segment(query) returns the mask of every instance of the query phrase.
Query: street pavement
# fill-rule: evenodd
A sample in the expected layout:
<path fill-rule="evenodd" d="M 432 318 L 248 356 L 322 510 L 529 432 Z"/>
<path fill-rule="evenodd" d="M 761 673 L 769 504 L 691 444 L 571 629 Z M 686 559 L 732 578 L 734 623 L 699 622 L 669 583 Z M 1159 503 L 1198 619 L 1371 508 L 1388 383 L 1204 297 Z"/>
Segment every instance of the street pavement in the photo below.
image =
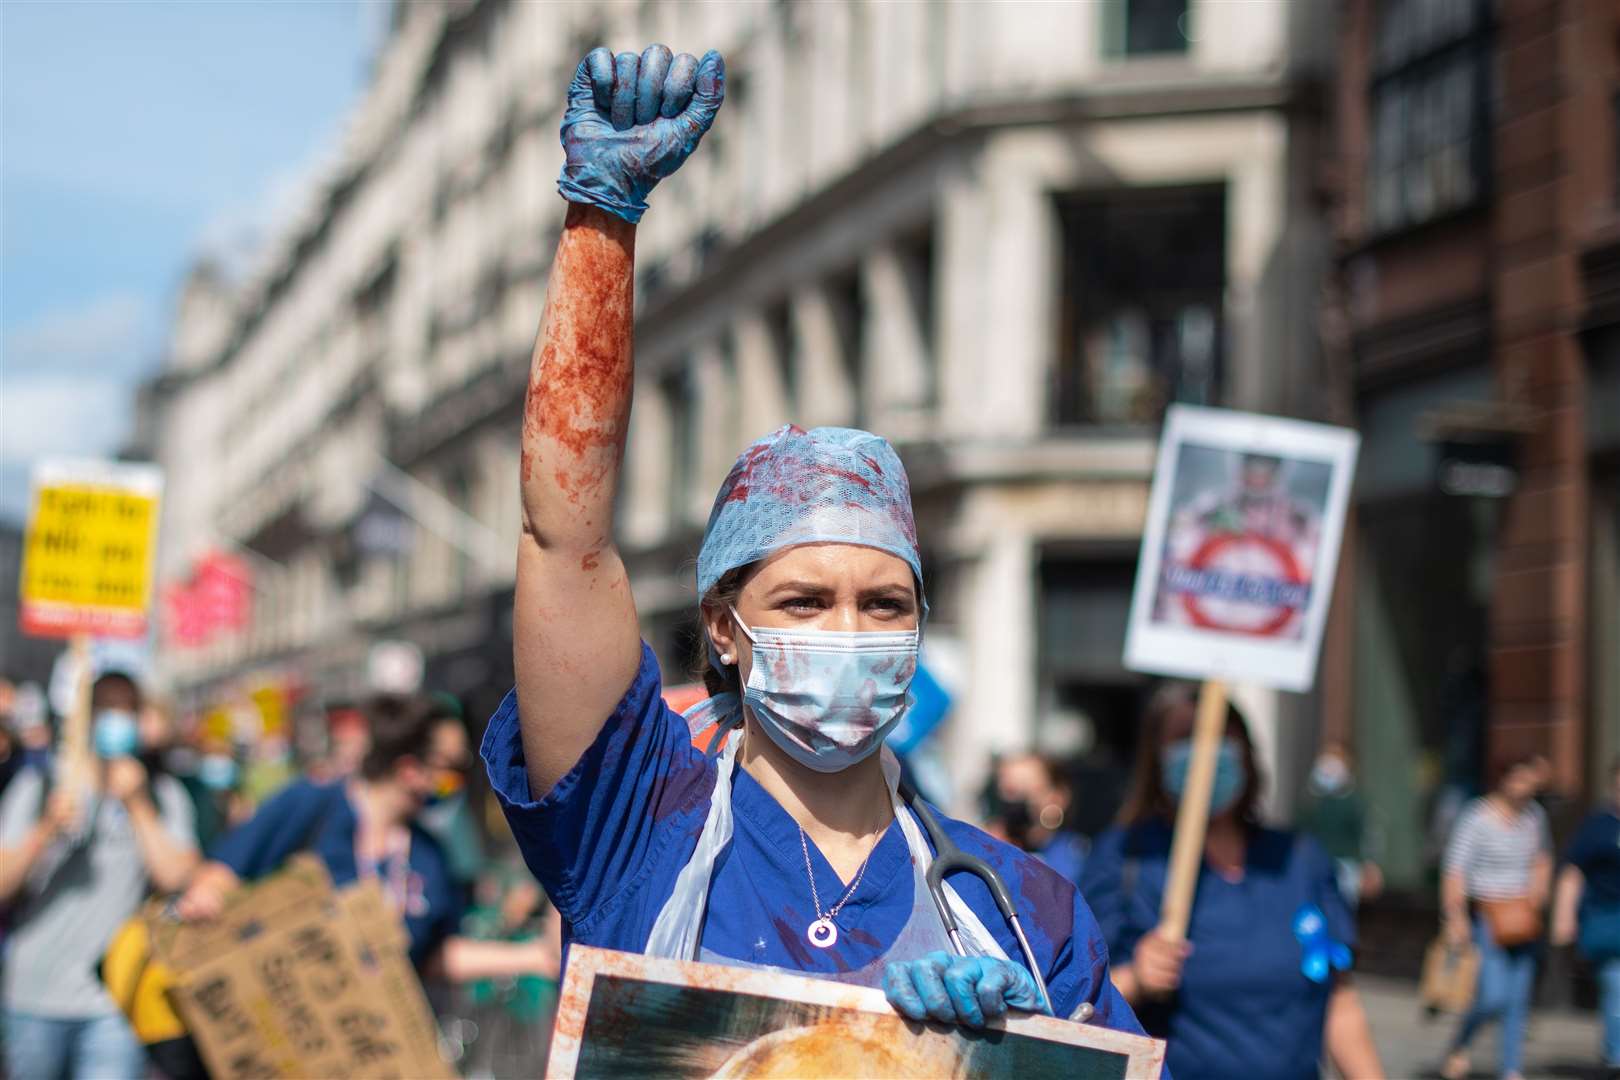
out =
<path fill-rule="evenodd" d="M 1388 1076 L 1394 1080 L 1438 1077 L 1438 1066 L 1458 1020 L 1444 1015 L 1427 1022 L 1418 1003 L 1416 982 L 1357 974 L 1356 981 Z M 1599 1020 L 1591 1011 L 1541 1010 L 1532 1014 L 1526 1046 L 1524 1075 L 1528 1078 L 1556 1078 L 1560 1080 L 1600 1080 L 1605 1076 L 1598 1060 Z M 1471 1077 L 1481 1080 L 1497 1077 L 1497 1034 L 1494 1024 L 1477 1036 L 1472 1047 L 1473 1067 Z"/>

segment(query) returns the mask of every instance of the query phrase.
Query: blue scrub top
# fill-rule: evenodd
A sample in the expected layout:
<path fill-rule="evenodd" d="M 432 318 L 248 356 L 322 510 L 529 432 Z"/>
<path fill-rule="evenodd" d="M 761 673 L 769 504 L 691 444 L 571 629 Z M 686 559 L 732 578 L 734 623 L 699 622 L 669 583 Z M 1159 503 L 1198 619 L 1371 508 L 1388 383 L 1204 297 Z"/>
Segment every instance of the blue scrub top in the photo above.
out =
<path fill-rule="evenodd" d="M 1089 851 L 1089 843 L 1084 836 L 1068 831 L 1058 831 L 1045 847 L 1033 854 L 1066 880 L 1077 884 L 1081 878 L 1086 858 Z"/>
<path fill-rule="evenodd" d="M 358 822 L 343 781 L 320 785 L 303 779 L 292 783 L 262 805 L 253 817 L 217 841 L 209 856 L 228 866 L 246 882 L 276 871 L 293 854 L 307 849 L 324 861 L 335 886 L 343 886 L 360 878 L 354 847 Z M 413 963 L 420 967 L 446 938 L 458 931 L 464 903 L 441 848 L 431 835 L 412 822 L 405 883 L 407 910 L 403 913 Z M 377 868 L 378 875 L 387 885 L 387 868 Z"/>
<path fill-rule="evenodd" d="M 695 849 L 715 785 L 716 765 L 693 747 L 685 721 L 663 703 L 657 660 L 646 646 L 633 684 L 572 770 L 542 800 L 533 800 L 525 770 L 515 694 L 509 693 L 487 728 L 481 752 L 522 854 L 563 917 L 565 941 L 640 953 L 680 871 Z M 838 943 L 825 950 L 809 946 L 805 930 L 816 917 L 796 822 L 746 771 L 738 768 L 733 779 L 734 836 L 715 865 L 701 944 L 725 957 L 826 976 L 866 965 L 884 955 L 913 909 L 910 855 L 898 824 L 892 822 L 870 855 L 865 875 L 837 918 Z M 1109 980 L 1107 950 L 1092 915 L 1074 887 L 1037 860 L 941 814 L 942 826 L 963 851 L 986 858 L 1006 880 L 1060 1017 L 1069 1015 L 1085 1000 L 1096 1008 L 1094 1022 L 1136 1033 L 1142 1029 Z M 947 879 L 1011 957 L 1023 962 L 1020 947 L 979 878 L 958 872 Z M 835 904 L 846 888 L 813 844 L 807 846 L 824 909 Z"/>
<path fill-rule="evenodd" d="M 1251 833 L 1243 879 L 1234 884 L 1202 865 L 1187 937 L 1194 947 L 1184 966 L 1181 988 L 1168 1003 L 1144 1005 L 1137 1011 L 1149 1033 L 1168 1040 L 1167 1066 L 1179 1076 L 1241 1080 L 1316 1080 L 1320 1074 L 1324 1022 L 1332 981 L 1314 983 L 1301 972 L 1304 948 L 1293 932 L 1294 920 L 1302 905 L 1313 904 L 1323 912 L 1330 938 L 1354 948 L 1355 924 L 1336 884 L 1334 863 L 1313 839 L 1258 828 Z M 1106 936 L 1111 955 L 1128 964 L 1140 937 L 1158 924 L 1172 834 L 1169 825 L 1153 822 L 1124 829 L 1112 828 L 1095 839 L 1080 885 Z"/>
<path fill-rule="evenodd" d="M 1580 869 L 1585 880 L 1581 906 L 1583 912 L 1620 907 L 1620 813 L 1613 809 L 1596 810 L 1582 822 L 1567 852 L 1567 860 Z"/>

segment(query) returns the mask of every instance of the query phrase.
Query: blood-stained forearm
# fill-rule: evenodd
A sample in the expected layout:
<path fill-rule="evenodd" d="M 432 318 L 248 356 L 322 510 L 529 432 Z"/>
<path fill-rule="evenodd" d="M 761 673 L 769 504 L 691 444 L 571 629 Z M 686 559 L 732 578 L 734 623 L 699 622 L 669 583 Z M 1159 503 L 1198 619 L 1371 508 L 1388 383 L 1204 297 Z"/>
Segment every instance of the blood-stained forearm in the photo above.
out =
<path fill-rule="evenodd" d="M 525 536 L 544 549 L 561 548 L 588 553 L 606 546 L 610 538 L 611 513 L 631 404 L 632 362 L 631 339 L 635 226 L 594 207 L 571 204 L 555 258 L 545 312 L 530 371 L 522 431 L 521 485 Z"/>
<path fill-rule="evenodd" d="M 638 621 L 622 563 L 612 543 L 613 509 L 631 403 L 633 368 L 631 341 L 634 226 L 597 208 L 572 204 L 554 262 L 546 310 L 531 367 L 522 434 L 521 481 L 524 529 L 519 546 L 514 618 L 514 652 L 525 758 L 535 798 L 549 790 L 587 747 L 635 674 L 640 655 Z"/>
<path fill-rule="evenodd" d="M 638 623 L 624 567 L 613 544 L 613 510 L 631 407 L 634 225 L 647 208 L 646 197 L 658 180 L 677 170 L 710 126 L 724 96 L 724 64 L 715 52 L 696 59 L 653 45 L 641 55 L 594 50 L 578 65 L 560 132 L 566 159 L 558 187 L 570 204 L 555 258 L 525 401 L 521 453 L 521 483 L 524 529 L 518 552 L 514 621 L 514 658 L 525 763 L 534 799 L 548 792 L 588 747 L 635 676 L 640 656 Z"/>

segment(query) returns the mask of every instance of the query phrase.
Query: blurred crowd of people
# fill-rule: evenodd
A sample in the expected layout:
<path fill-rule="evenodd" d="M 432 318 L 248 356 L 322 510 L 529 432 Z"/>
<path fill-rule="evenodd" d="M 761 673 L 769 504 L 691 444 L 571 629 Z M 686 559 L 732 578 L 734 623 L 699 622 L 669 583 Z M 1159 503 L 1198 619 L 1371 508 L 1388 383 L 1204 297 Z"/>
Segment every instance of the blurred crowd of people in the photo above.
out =
<path fill-rule="evenodd" d="M 88 788 L 58 782 L 53 721 L 39 694 L 0 694 L 0 922 L 5 1061 L 12 1077 L 143 1076 L 150 1067 L 141 1044 L 96 976 L 108 939 L 153 895 L 172 896 L 177 917 L 202 920 L 217 913 L 230 889 L 273 872 L 299 851 L 319 856 L 337 885 L 375 876 L 403 918 L 413 959 L 440 1014 L 445 1047 L 471 1075 L 531 1072 L 543 1058 L 561 963 L 560 922 L 511 848 L 498 816 L 482 813 L 467 722 L 455 700 L 436 694 L 385 694 L 328 715 L 328 738 L 300 760 L 287 739 L 237 747 L 182 724 L 144 693 L 139 672 L 101 664 L 91 677 L 91 738 L 97 765 Z M 1369 1023 L 1350 977 L 1359 906 L 1383 888 L 1350 750 L 1338 743 L 1321 746 L 1292 832 L 1262 823 L 1262 769 L 1243 714 L 1230 706 L 1215 769 L 1210 825 L 1187 939 L 1166 939 L 1158 929 L 1177 805 L 1187 776 L 1197 688 L 1172 682 L 1148 703 L 1122 809 L 1108 828 L 1084 830 L 1077 821 L 1073 764 L 1030 753 L 999 759 L 981 800 L 986 831 L 1037 856 L 1080 887 L 1108 943 L 1115 982 L 1150 1033 L 1169 1040 L 1169 1066 L 1175 1076 L 1312 1076 L 1324 1060 L 1348 1077 L 1380 1073 Z M 1538 960 L 1547 946 L 1575 946 L 1594 968 L 1600 988 L 1605 1066 L 1620 1067 L 1620 762 L 1608 793 L 1558 855 L 1538 795 L 1550 779 L 1545 757 L 1506 761 L 1486 793 L 1461 805 L 1448 831 L 1438 900 L 1444 938 L 1480 954 L 1477 993 L 1448 1043 L 1435 1049 L 1444 1076 L 1467 1076 L 1469 1044 L 1483 1026 L 1501 1024 L 1499 1075 L 1519 1076 Z"/>
<path fill-rule="evenodd" d="M 507 1076 L 522 1070 L 514 1060 L 497 1073 L 501 1058 L 521 1049 L 529 1062 L 542 1060 L 561 961 L 560 925 L 518 860 L 493 852 L 468 791 L 474 761 L 460 705 L 444 694 L 383 694 L 329 714 L 329 737 L 300 760 L 285 737 L 233 744 L 195 724 L 178 725 L 166 707 L 144 694 L 138 669 L 98 661 L 90 676 L 92 775 L 77 783 L 65 778 L 56 722 L 33 692 L 1 694 L 0 735 L 0 1001 L 5 1060 L 0 1077 L 142 1077 L 155 1066 L 97 973 L 113 935 L 154 895 L 175 898 L 170 910 L 181 919 L 213 918 L 231 889 L 274 872 L 300 851 L 320 857 L 336 886 L 375 877 L 403 919 L 413 960 L 441 1017 L 447 1051 L 470 1073 Z M 163 1075 L 205 1075 L 195 1054 L 179 1064 L 165 1059 Z"/>

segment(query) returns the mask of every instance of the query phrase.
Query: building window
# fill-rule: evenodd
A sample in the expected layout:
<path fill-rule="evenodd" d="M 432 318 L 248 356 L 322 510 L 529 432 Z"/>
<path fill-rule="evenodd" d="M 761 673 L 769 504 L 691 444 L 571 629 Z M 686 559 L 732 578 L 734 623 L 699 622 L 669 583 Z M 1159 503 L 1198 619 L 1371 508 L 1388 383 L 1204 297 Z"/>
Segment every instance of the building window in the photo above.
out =
<path fill-rule="evenodd" d="M 855 413 L 850 421 L 857 429 L 867 425 L 866 376 L 864 359 L 866 308 L 858 266 L 834 277 L 827 283 L 827 294 L 837 330 L 842 375 L 848 386 Z"/>
<path fill-rule="evenodd" d="M 1370 233 L 1382 233 L 1417 225 L 1472 206 L 1483 196 L 1488 159 L 1485 105 L 1488 87 L 1487 22 L 1483 0 L 1384 0 L 1379 9 L 1370 91 L 1371 146 L 1368 158 L 1367 217 Z"/>
<path fill-rule="evenodd" d="M 1059 205 L 1064 251 L 1057 362 L 1052 389 L 1052 417 L 1057 425 L 1152 425 L 1171 401 L 1202 404 L 1218 401 L 1221 372 L 1225 270 L 1225 189 L 1218 184 L 1193 188 L 1145 189 L 1064 198 Z"/>
<path fill-rule="evenodd" d="M 1189 0 L 1115 0 L 1102 6 L 1104 53 L 1112 57 L 1129 57 L 1160 54 L 1183 54 L 1187 52 L 1190 39 L 1190 25 Z"/>
<path fill-rule="evenodd" d="M 933 222 L 897 241 L 897 253 L 901 261 L 910 302 L 910 312 L 921 339 L 926 367 L 926 381 L 919 404 L 932 407 L 938 401 L 938 367 L 936 343 L 936 324 L 937 314 L 935 284 L 936 256 Z"/>
<path fill-rule="evenodd" d="M 1065 824 L 1089 836 L 1111 824 L 1125 797 L 1125 786 L 1137 748 L 1137 737 L 1151 685 L 1147 678 L 1123 669 L 1121 655 L 1136 565 L 1126 551 L 1066 550 L 1066 545 L 1053 545 L 1040 553 L 1038 608 L 1038 662 L 1039 712 L 1037 743 L 1067 773 L 1074 796 Z"/>
<path fill-rule="evenodd" d="M 799 403 L 800 363 L 798 339 L 793 325 L 789 303 L 784 299 L 766 312 L 765 318 L 778 367 L 778 373 L 788 416 L 800 415 Z"/>
<path fill-rule="evenodd" d="M 670 435 L 667 510 L 672 530 L 678 531 L 688 524 L 693 485 L 697 475 L 697 406 L 695 381 L 690 357 L 684 359 L 661 379 L 661 390 L 666 404 Z"/>
<path fill-rule="evenodd" d="M 1620 206 L 1620 92 L 1616 92 L 1611 99 L 1611 128 L 1613 179 L 1613 196 L 1616 206 Z"/>

